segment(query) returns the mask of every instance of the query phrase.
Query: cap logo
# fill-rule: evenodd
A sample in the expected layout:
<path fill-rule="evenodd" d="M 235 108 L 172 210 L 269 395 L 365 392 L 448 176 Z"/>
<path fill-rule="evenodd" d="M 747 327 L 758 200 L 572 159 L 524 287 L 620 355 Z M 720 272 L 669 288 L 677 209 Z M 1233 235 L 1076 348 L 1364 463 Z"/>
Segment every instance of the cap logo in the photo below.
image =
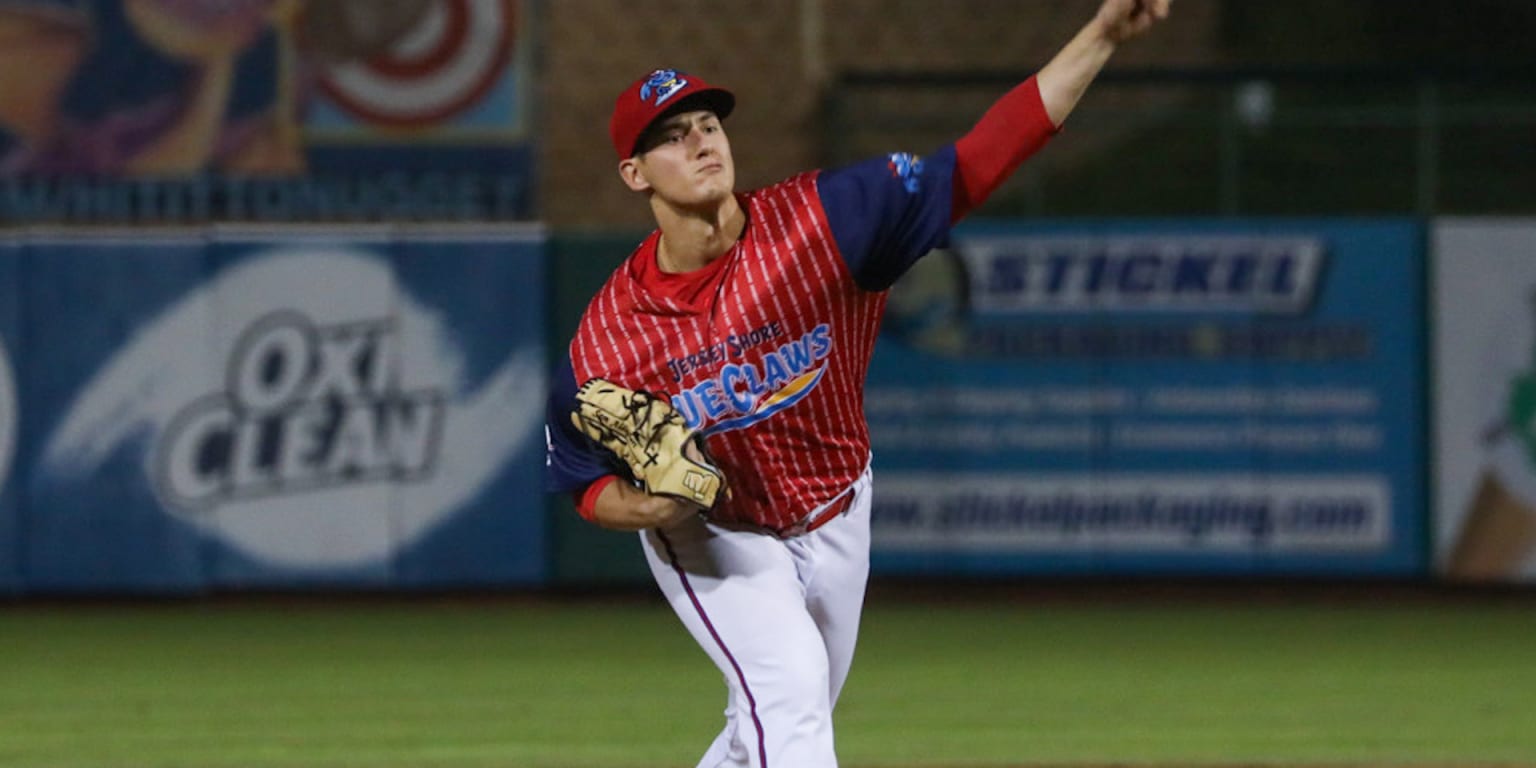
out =
<path fill-rule="evenodd" d="M 654 105 L 659 106 L 689 84 L 688 80 L 681 77 L 682 73 L 672 69 L 660 69 L 653 72 L 642 86 L 639 93 L 641 101 L 650 101 L 654 93 Z"/>
<path fill-rule="evenodd" d="M 907 153 L 890 153 L 888 157 L 888 168 L 893 178 L 901 179 L 904 189 L 910 194 L 917 194 L 921 188 L 921 175 L 923 171 L 923 158 Z"/>

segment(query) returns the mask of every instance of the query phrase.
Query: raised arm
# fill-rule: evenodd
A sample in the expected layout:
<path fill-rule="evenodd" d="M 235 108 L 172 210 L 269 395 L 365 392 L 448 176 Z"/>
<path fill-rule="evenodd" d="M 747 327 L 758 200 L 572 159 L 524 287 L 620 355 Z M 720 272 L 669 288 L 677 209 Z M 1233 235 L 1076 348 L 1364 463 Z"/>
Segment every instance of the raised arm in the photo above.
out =
<path fill-rule="evenodd" d="M 1138 36 L 1168 15 L 1171 0 L 1105 0 L 1093 18 L 1043 69 L 1002 96 L 953 147 L 953 155 L 946 150 L 917 159 L 899 153 L 820 174 L 817 187 L 839 247 L 859 286 L 869 291 L 889 288 L 923 254 L 947 241 L 948 227 L 979 207 L 1023 162 L 1042 147 L 1058 129 L 1119 44 Z"/>
<path fill-rule="evenodd" d="M 1079 32 L 1036 76 L 1047 115 L 1055 126 L 1060 127 L 1073 110 L 1089 85 L 1098 74 L 1119 45 L 1144 33 L 1155 23 L 1167 17 L 1171 0 L 1105 0 L 1096 14 Z"/>

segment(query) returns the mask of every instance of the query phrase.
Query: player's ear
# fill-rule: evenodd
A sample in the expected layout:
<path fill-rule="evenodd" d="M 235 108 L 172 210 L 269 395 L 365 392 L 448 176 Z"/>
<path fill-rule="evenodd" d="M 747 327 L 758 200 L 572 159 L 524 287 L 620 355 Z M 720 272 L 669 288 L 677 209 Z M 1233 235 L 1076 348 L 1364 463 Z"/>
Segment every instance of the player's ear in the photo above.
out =
<path fill-rule="evenodd" d="M 638 158 L 631 157 L 620 161 L 618 168 L 619 173 L 626 186 L 633 191 L 642 192 L 650 190 L 651 186 L 640 169 Z"/>

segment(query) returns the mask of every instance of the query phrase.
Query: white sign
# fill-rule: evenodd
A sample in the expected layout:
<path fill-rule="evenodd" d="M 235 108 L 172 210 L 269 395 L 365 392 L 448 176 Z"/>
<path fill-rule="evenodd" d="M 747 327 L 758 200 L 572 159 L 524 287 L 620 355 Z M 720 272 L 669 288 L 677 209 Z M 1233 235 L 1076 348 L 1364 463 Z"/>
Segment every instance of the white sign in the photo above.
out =
<path fill-rule="evenodd" d="M 1433 229 L 1433 372 L 1434 412 L 1433 465 L 1436 471 L 1434 519 L 1436 564 L 1441 572 L 1454 579 L 1477 581 L 1527 581 L 1536 579 L 1536 220 L 1479 220 L 1440 220 Z"/>
<path fill-rule="evenodd" d="M 980 474 L 967 476 L 903 473 L 883 479 L 874 505 L 873 541 L 883 551 L 909 550 L 994 553 L 1044 551 L 1207 553 L 1289 552 L 1302 553 L 1374 552 L 1385 548 L 1391 539 L 1391 493 L 1385 482 L 1376 477 L 1277 475 L 1260 478 L 1242 474 L 1206 474 L 1171 477 L 1161 474 Z"/>

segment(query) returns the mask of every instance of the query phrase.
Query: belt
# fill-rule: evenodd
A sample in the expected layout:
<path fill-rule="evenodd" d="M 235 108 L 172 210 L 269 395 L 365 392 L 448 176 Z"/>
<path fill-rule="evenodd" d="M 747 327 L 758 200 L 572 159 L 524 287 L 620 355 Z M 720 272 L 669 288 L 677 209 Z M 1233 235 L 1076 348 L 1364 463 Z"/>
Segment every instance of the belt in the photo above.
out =
<path fill-rule="evenodd" d="M 851 488 L 840 496 L 827 504 L 821 510 L 790 526 L 774 531 L 781 538 L 789 538 L 814 531 L 834 519 L 840 516 L 850 508 L 855 495 Z"/>

